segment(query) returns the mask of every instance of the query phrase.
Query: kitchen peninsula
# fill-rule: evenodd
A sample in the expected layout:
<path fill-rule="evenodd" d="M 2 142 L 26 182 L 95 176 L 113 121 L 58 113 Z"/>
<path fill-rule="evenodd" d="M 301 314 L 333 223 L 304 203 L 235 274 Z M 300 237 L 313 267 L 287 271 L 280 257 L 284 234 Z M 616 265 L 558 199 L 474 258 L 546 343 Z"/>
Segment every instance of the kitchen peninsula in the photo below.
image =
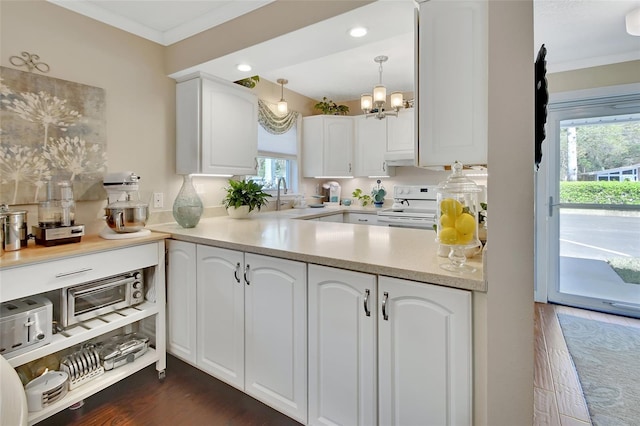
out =
<path fill-rule="evenodd" d="M 473 387 L 483 385 L 481 372 L 474 372 L 473 342 L 482 338 L 482 325 L 473 323 L 475 304 L 483 301 L 473 295 L 486 292 L 480 255 L 468 260 L 478 270 L 470 275 L 457 275 L 438 267 L 449 259 L 437 255 L 438 246 L 433 231 L 321 221 L 323 217 L 344 213 L 364 213 L 352 208 L 331 207 L 323 209 L 295 209 L 254 214 L 251 219 L 235 219 L 225 216 L 202 219 L 196 228 L 185 229 L 174 223 L 151 226 L 153 230 L 173 235 L 167 242 L 167 351 L 304 424 L 319 424 L 327 417 L 340 424 L 446 424 L 473 424 Z"/>

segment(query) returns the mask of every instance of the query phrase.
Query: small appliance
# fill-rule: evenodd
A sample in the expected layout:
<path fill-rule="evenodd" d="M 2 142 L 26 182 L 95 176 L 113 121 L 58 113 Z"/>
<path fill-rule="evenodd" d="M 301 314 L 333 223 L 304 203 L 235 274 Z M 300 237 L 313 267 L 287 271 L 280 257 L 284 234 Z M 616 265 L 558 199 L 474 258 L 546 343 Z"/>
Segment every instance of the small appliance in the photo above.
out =
<path fill-rule="evenodd" d="M 340 201 L 341 191 L 341 187 L 338 182 L 334 181 L 329 181 L 322 184 L 322 193 L 327 204 L 331 204 L 338 205 Z"/>
<path fill-rule="evenodd" d="M 33 226 L 32 231 L 35 237 L 36 244 L 49 247 L 55 245 L 80 242 L 81 238 L 84 234 L 84 225 L 75 224 L 75 203 L 73 195 L 72 183 L 69 181 L 49 181 L 47 185 L 47 200 L 38 204 L 38 226 Z"/>
<path fill-rule="evenodd" d="M 104 369 L 108 371 L 121 366 L 132 362 L 144 354 L 147 350 L 149 346 L 149 337 L 139 333 L 131 333 L 127 334 L 115 336 L 109 340 L 98 344 L 100 360 Z"/>
<path fill-rule="evenodd" d="M 139 184 L 140 176 L 130 171 L 125 172 L 120 172 L 110 173 L 104 176 L 103 185 L 107 193 L 108 199 L 108 203 L 105 209 L 105 219 L 108 226 L 100 232 L 100 236 L 107 239 L 130 238 L 135 238 L 151 232 L 144 229 L 149 216 L 148 203 L 140 202 L 139 191 Z"/>
<path fill-rule="evenodd" d="M 393 190 L 393 194 L 394 201 L 392 206 L 378 211 L 378 222 L 390 226 L 411 228 L 428 229 L 432 230 L 436 222 L 437 200 L 437 186 L 433 185 L 396 185 Z"/>
<path fill-rule="evenodd" d="M 52 339 L 53 306 L 50 300 L 40 295 L 36 295 L 27 298 L 0 303 L 0 353 L 8 359 L 49 343 Z"/>
<path fill-rule="evenodd" d="M 68 390 L 67 382 L 68 378 L 67 373 L 60 371 L 47 371 L 42 375 L 32 380 L 24 386 L 27 398 L 28 411 L 31 412 L 39 411 L 59 400 L 65 396 Z"/>
<path fill-rule="evenodd" d="M 69 377 L 69 390 L 72 390 L 103 374 L 105 370 L 100 361 L 98 350 L 94 344 L 88 344 L 82 348 L 68 355 L 63 358 L 60 363 L 60 367 Z"/>
<path fill-rule="evenodd" d="M 54 311 L 61 327 L 65 328 L 83 321 L 114 311 L 141 303 L 144 299 L 144 278 L 143 271 L 141 269 L 103 279 L 61 289 L 59 300 L 54 302 Z"/>

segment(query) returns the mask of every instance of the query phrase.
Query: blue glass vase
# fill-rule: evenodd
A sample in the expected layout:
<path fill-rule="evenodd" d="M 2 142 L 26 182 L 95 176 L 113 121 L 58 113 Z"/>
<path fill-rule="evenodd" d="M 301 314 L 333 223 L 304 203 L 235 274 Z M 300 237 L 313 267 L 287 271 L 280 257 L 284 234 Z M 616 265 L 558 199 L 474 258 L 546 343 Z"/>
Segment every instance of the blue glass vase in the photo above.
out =
<path fill-rule="evenodd" d="M 194 187 L 191 175 L 183 175 L 183 184 L 173 204 L 173 216 L 177 223 L 184 228 L 193 228 L 198 224 L 203 212 L 203 204 Z"/>

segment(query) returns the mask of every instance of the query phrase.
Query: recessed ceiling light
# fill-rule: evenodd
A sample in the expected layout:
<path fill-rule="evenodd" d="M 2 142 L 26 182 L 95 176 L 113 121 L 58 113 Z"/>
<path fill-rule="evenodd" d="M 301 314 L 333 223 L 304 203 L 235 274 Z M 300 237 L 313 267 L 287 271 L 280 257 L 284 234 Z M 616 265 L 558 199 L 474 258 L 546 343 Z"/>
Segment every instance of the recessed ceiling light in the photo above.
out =
<path fill-rule="evenodd" d="M 244 72 L 246 72 L 251 71 L 252 67 L 250 65 L 246 64 L 238 64 L 237 67 L 238 70 Z"/>
<path fill-rule="evenodd" d="M 367 29 L 363 27 L 354 27 L 356 28 L 352 28 L 349 32 L 350 36 L 358 38 L 358 37 L 362 37 L 367 34 Z"/>

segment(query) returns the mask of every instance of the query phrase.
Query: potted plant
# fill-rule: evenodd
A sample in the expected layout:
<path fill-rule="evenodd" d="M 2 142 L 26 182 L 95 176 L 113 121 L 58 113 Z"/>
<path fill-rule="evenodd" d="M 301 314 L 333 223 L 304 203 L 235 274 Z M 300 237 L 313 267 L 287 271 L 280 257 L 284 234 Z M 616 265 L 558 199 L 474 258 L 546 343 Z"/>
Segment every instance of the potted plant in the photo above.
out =
<path fill-rule="evenodd" d="M 223 200 L 223 204 L 227 210 L 228 215 L 235 218 L 241 218 L 245 217 L 251 212 L 257 209 L 259 211 L 262 207 L 268 203 L 267 198 L 272 196 L 263 191 L 261 185 L 251 180 L 246 180 L 238 181 L 229 179 L 229 185 L 226 189 L 226 195 Z"/>
<path fill-rule="evenodd" d="M 320 110 L 323 114 L 328 115 L 346 115 L 349 111 L 349 107 L 345 105 L 338 105 L 331 100 L 329 100 L 324 96 L 322 100 L 314 105 L 314 108 Z"/>
<path fill-rule="evenodd" d="M 352 196 L 359 201 L 361 206 L 363 207 L 367 205 L 371 202 L 371 198 L 372 197 L 367 194 L 363 193 L 363 192 L 360 188 L 356 188 L 352 193 Z"/>

